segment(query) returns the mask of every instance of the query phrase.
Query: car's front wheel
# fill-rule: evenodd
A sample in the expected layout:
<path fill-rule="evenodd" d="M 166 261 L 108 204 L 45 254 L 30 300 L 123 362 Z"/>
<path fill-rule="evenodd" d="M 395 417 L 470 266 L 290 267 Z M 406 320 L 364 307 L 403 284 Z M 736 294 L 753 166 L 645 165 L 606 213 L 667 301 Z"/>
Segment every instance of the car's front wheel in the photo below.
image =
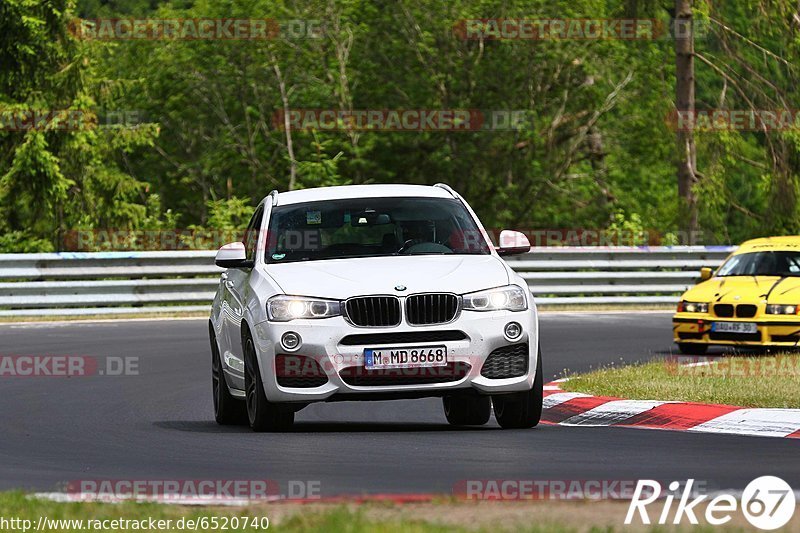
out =
<path fill-rule="evenodd" d="M 214 412 L 216 422 L 221 425 L 236 425 L 245 424 L 247 421 L 244 402 L 235 398 L 231 395 L 226 382 L 222 365 L 219 349 L 213 327 L 210 323 L 209 326 L 209 334 L 211 347 L 212 363 L 212 388 Z"/>
<path fill-rule="evenodd" d="M 679 349 L 682 354 L 691 355 L 703 355 L 707 352 L 708 348 L 708 344 L 692 343 L 677 343 Z"/>
<path fill-rule="evenodd" d="M 257 432 L 279 431 L 289 429 L 294 421 L 294 410 L 288 407 L 268 401 L 266 397 L 256 355 L 255 347 L 252 338 L 247 333 L 243 340 L 245 367 L 245 384 L 247 415 L 250 427 Z"/>
<path fill-rule="evenodd" d="M 538 348 L 537 367 L 533 388 L 523 392 L 492 396 L 495 416 L 500 426 L 505 429 L 518 429 L 535 427 L 539 422 L 541 417 L 543 402 L 543 376 L 541 354 L 542 349 Z"/>
<path fill-rule="evenodd" d="M 443 396 L 443 404 L 445 415 L 449 423 L 453 425 L 482 425 L 488 422 L 491 412 L 491 401 L 489 396 Z"/>

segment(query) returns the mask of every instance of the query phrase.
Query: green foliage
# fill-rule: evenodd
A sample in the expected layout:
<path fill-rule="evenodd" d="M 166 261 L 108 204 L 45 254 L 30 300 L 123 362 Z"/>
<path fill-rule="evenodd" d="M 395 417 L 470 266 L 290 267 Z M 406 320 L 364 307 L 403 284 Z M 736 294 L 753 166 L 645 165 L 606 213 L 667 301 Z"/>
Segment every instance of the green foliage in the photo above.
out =
<path fill-rule="evenodd" d="M 55 250 L 51 241 L 31 236 L 28 232 L 16 231 L 13 231 L 0 234 L 0 253 L 24 253 L 51 252 Z"/>
<path fill-rule="evenodd" d="M 175 213 L 170 209 L 163 210 L 161 198 L 159 194 L 149 194 L 146 199 L 145 212 L 145 216 L 141 223 L 141 227 L 150 230 L 167 230 L 179 228 L 180 215 Z"/>
<path fill-rule="evenodd" d="M 464 40 L 453 29 L 459 20 L 489 18 L 649 18 L 670 25 L 666 4 L 653 0 L 479 0 L 376 2 L 364 0 L 184 0 L 168 3 L 146 0 L 0 0 L 0 108 L 87 110 L 101 117 L 96 127 L 63 131 L 54 126 L 35 131 L 0 131 L 0 229 L 5 249 L 58 249 L 62 233 L 76 229 L 167 229 L 173 227 L 232 230 L 245 226 L 253 207 L 269 190 L 363 183 L 449 183 L 471 202 L 488 227 L 581 228 L 629 232 L 642 229 L 663 235 L 666 243 L 682 243 L 675 174 L 676 138 L 666 119 L 674 107 L 674 40 Z M 800 136 L 799 132 L 697 132 L 699 218 L 704 242 L 737 242 L 760 234 L 800 232 Z M 797 86 L 800 40 L 792 26 L 797 4 L 789 0 L 745 0 L 721 3 L 697 0 L 694 14 L 710 31 L 697 39 L 697 109 L 800 108 Z M 75 39 L 67 29 L 73 17 L 230 18 L 320 21 L 324 27 L 322 38 L 278 38 L 270 40 L 179 40 L 107 42 Z M 496 113 L 524 110 L 529 119 L 517 128 L 475 131 L 426 131 L 284 130 L 276 119 L 284 109 L 468 109 Z M 134 124 L 107 124 L 101 119 L 118 111 L 135 115 Z"/>
<path fill-rule="evenodd" d="M 334 143 L 332 139 L 320 140 L 317 132 L 311 132 L 313 141 L 309 145 L 316 151 L 311 159 L 299 162 L 298 169 L 300 176 L 300 183 L 302 188 L 317 187 L 350 184 L 349 180 L 339 174 L 338 168 L 339 162 L 345 152 L 340 151 L 332 157 L 326 152 Z"/>
<path fill-rule="evenodd" d="M 206 203 L 209 213 L 209 217 L 207 223 L 208 227 L 221 230 L 245 229 L 253 213 L 253 209 L 250 205 L 250 199 L 233 197 L 228 199 L 213 200 Z"/>
<path fill-rule="evenodd" d="M 28 114 L 32 111 L 55 114 L 56 120 L 44 122 L 35 127 L 0 132 L 0 232 L 8 234 L 4 242 L 7 249 L 18 241 L 21 251 L 35 246 L 43 250 L 60 246 L 61 235 L 68 230 L 82 228 L 110 228 L 133 229 L 145 220 L 147 210 L 144 192 L 146 184 L 134 178 L 122 162 L 139 146 L 151 146 L 158 127 L 146 124 L 136 128 L 109 127 L 97 120 L 98 111 L 105 108 L 116 109 L 122 102 L 120 93 L 110 90 L 116 82 L 103 79 L 95 69 L 94 54 L 101 54 L 107 46 L 77 42 L 67 31 L 74 5 L 64 0 L 29 1 L 23 0 L 0 0 L 0 57 L 4 67 L 0 73 L 0 103 L 6 113 Z M 68 113 L 80 118 L 71 120 Z M 22 232 L 26 237 L 16 238 Z"/>
<path fill-rule="evenodd" d="M 647 227 L 646 229 L 643 225 L 641 217 L 635 213 L 628 216 L 622 211 L 617 210 L 612 216 L 607 229 L 608 233 L 617 237 L 612 241 L 621 245 L 636 246 L 643 246 L 649 244 Z"/>

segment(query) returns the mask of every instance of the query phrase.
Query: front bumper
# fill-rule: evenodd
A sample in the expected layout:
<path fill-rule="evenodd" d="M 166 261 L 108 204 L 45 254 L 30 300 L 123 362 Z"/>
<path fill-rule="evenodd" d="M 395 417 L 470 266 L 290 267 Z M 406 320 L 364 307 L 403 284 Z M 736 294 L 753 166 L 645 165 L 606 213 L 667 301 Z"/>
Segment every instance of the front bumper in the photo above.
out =
<path fill-rule="evenodd" d="M 728 318 L 716 317 L 709 314 L 691 313 L 678 313 L 673 316 L 673 338 L 676 343 L 721 345 L 744 346 L 773 346 L 794 347 L 800 343 L 800 317 L 793 315 L 769 315 L 769 319 L 763 314 L 758 314 L 752 318 Z M 718 333 L 710 331 L 712 322 L 729 322 L 756 323 L 758 332 L 754 334 L 732 333 Z"/>
<path fill-rule="evenodd" d="M 535 308 L 520 312 L 464 312 L 452 323 L 430 326 L 409 326 L 405 324 L 390 328 L 370 328 L 354 327 L 341 317 L 315 320 L 297 320 L 285 323 L 261 322 L 252 328 L 267 400 L 275 402 L 313 402 L 348 398 L 357 399 L 396 393 L 417 396 L 438 396 L 448 392 L 476 392 L 480 394 L 494 394 L 531 390 L 537 369 L 538 325 Z M 395 348 L 446 345 L 449 360 L 457 364 L 468 363 L 469 369 L 465 375 L 446 382 L 417 384 L 397 384 L 361 385 L 349 384 L 340 373 L 345 369 L 364 366 L 364 349 L 369 348 Z M 326 384 L 310 388 L 288 387 L 280 385 L 276 376 L 275 357 L 280 354 L 297 355 L 313 358 L 326 374 Z M 522 343 L 528 344 L 528 359 L 527 372 L 519 377 L 492 379 L 481 376 L 482 366 L 489 354 L 498 348 Z M 463 340 L 399 343 L 395 342 L 346 345 L 340 343 L 345 336 L 432 332 L 459 331 L 467 336 Z M 290 331 L 300 334 L 303 346 L 293 352 L 286 352 L 280 345 L 281 335 Z M 510 341 L 503 336 L 504 325 L 512 321 L 522 324 L 523 334 L 518 340 Z"/>

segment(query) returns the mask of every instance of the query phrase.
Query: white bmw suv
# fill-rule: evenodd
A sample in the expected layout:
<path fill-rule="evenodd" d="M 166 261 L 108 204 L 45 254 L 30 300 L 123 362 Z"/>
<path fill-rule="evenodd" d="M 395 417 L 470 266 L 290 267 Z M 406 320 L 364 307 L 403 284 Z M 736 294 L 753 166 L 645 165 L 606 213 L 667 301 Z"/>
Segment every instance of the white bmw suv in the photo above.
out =
<path fill-rule="evenodd" d="M 456 425 L 479 425 L 488 422 L 493 404 L 496 421 L 504 428 L 529 428 L 540 422 L 543 388 L 537 309 L 525 282 L 499 256 L 529 252 L 530 244 L 524 234 L 503 230 L 496 249 L 467 201 L 446 185 L 432 186 L 404 185 L 362 185 L 321 188 L 270 194 L 257 206 L 243 241 L 226 245 L 217 252 L 216 264 L 224 269 L 213 303 L 209 325 L 211 345 L 215 418 L 219 424 L 249 423 L 254 431 L 276 431 L 290 427 L 295 413 L 311 402 L 441 397 L 447 421 Z"/>

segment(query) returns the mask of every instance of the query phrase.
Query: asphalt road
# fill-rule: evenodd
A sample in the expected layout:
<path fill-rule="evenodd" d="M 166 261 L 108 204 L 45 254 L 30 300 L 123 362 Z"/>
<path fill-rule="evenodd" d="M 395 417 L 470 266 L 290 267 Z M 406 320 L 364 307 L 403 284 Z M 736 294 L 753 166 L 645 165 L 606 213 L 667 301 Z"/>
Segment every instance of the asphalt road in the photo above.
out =
<path fill-rule="evenodd" d="M 0 355 L 81 355 L 99 357 L 138 357 L 138 375 L 74 377 L 1 377 L 0 389 L 0 489 L 57 490 L 69 481 L 88 479 L 273 479 L 285 488 L 290 480 L 320 482 L 323 495 L 404 492 L 450 492 L 457 482 L 470 479 L 625 480 L 648 478 L 663 480 L 701 479 L 710 488 L 742 488 L 756 476 L 780 475 L 796 488 L 800 486 L 800 443 L 796 440 L 684 433 L 622 428 L 580 428 L 543 425 L 531 430 L 503 431 L 493 422 L 479 429 L 454 429 L 446 424 L 439 399 L 388 402 L 315 404 L 298 413 L 294 432 L 281 434 L 253 434 L 246 428 L 222 428 L 213 423 L 207 331 L 204 320 L 176 320 L 98 323 L 0 326 Z M 669 314 L 571 314 L 542 315 L 542 342 L 546 375 L 554 377 L 564 369 L 584 371 L 602 364 L 628 362 L 661 356 L 672 350 Z"/>

